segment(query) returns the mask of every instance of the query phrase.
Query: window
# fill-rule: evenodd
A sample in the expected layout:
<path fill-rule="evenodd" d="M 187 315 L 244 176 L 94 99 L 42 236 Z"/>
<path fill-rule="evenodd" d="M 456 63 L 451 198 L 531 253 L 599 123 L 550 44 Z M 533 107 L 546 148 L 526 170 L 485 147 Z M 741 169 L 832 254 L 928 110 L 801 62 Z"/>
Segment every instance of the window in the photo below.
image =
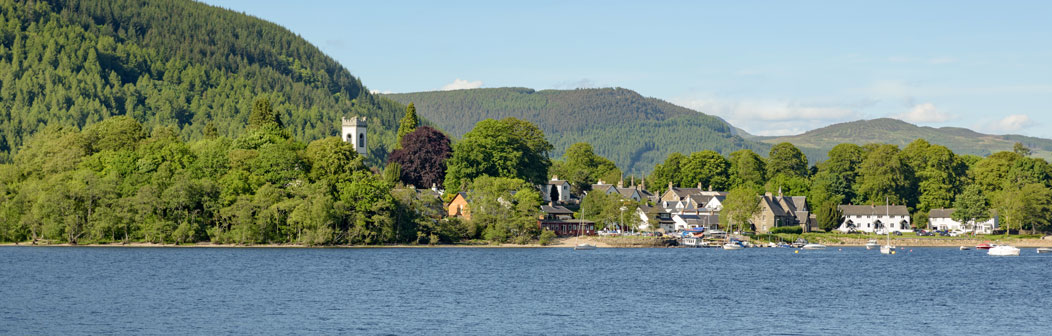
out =
<path fill-rule="evenodd" d="M 358 146 L 360 147 L 364 147 L 364 143 L 365 139 L 364 138 L 364 133 L 360 133 L 359 136 Z"/>

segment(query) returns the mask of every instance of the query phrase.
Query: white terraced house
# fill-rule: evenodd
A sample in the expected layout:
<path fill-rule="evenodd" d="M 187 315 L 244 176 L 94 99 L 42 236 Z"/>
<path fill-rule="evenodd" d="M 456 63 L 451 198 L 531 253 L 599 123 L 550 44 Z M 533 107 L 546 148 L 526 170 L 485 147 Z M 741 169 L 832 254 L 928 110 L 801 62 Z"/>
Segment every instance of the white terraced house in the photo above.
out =
<path fill-rule="evenodd" d="M 840 205 L 839 208 L 843 214 L 844 220 L 837 230 L 844 232 L 858 231 L 872 233 L 884 233 L 888 230 L 902 232 L 912 230 L 911 225 L 911 219 L 906 206 L 898 205 L 882 205 L 878 206 L 874 205 Z"/>
<path fill-rule="evenodd" d="M 932 229 L 938 230 L 973 232 L 979 234 L 992 234 L 998 227 L 998 216 L 995 215 L 985 221 L 972 223 L 962 223 L 951 218 L 955 209 L 932 209 L 929 213 L 929 221 Z"/>

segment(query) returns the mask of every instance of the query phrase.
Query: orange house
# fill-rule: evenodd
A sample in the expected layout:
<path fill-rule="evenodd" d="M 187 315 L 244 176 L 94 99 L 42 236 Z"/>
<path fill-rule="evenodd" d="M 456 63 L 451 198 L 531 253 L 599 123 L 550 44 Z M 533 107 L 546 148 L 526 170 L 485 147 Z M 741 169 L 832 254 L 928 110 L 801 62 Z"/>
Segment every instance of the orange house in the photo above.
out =
<path fill-rule="evenodd" d="M 459 192 L 454 198 L 447 206 L 447 217 L 459 217 L 463 218 L 467 220 L 471 220 L 470 212 L 468 206 L 468 200 L 466 194 L 463 192 Z"/>

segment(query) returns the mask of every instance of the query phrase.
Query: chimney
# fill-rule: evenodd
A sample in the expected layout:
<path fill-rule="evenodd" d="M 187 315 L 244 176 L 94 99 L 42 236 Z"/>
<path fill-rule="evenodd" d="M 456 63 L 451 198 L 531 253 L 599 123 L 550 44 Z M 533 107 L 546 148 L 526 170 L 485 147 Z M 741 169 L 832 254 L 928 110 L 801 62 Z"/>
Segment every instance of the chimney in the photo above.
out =
<path fill-rule="evenodd" d="M 703 187 L 701 182 L 698 182 L 697 185 L 697 189 L 702 189 Z"/>
<path fill-rule="evenodd" d="M 618 181 L 617 186 L 619 188 L 623 188 L 623 177 Z"/>
<path fill-rule="evenodd" d="M 710 193 L 713 189 L 711 183 L 708 187 L 708 191 L 710 191 Z"/>
<path fill-rule="evenodd" d="M 636 185 L 634 180 L 634 176 L 629 177 L 631 178 L 631 184 L 629 185 L 634 186 Z"/>
<path fill-rule="evenodd" d="M 766 192 L 764 195 L 767 197 L 773 197 L 773 194 L 770 192 Z"/>
<path fill-rule="evenodd" d="M 673 188 L 673 182 L 669 181 L 668 185 L 668 189 L 670 192 Z"/>
<path fill-rule="evenodd" d="M 645 177 L 641 177 L 640 190 L 644 190 L 646 189 L 645 182 Z"/>
<path fill-rule="evenodd" d="M 783 196 L 782 188 L 780 187 L 779 186 L 778 192 L 778 196 L 781 197 Z"/>
<path fill-rule="evenodd" d="M 558 180 L 558 176 L 557 175 L 553 175 L 551 179 L 551 180 L 556 181 L 554 180 Z"/>

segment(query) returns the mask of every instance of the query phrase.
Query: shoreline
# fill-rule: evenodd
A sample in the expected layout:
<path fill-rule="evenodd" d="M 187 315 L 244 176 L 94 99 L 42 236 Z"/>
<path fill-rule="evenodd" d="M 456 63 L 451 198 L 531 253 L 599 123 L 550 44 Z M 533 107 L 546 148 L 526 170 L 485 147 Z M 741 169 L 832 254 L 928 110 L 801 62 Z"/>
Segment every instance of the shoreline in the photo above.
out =
<path fill-rule="evenodd" d="M 662 243 L 667 238 L 639 237 L 569 237 L 557 237 L 549 245 L 531 244 L 475 244 L 469 243 L 428 245 L 424 244 L 360 245 L 323 245 L 283 244 L 217 244 L 209 242 L 203 242 L 188 244 L 163 244 L 138 242 L 130 243 L 76 244 L 60 243 L 56 244 L 46 243 L 33 244 L 29 242 L 8 243 L 0 243 L 0 247 L 12 246 L 25 247 L 107 247 L 130 248 L 339 248 L 358 249 L 381 248 L 574 248 L 578 242 L 593 244 L 600 248 L 665 248 L 677 246 L 667 246 Z M 891 239 L 894 245 L 902 247 L 956 247 L 965 246 L 974 247 L 982 243 L 1007 244 L 1021 248 L 1052 247 L 1052 239 L 1030 238 L 987 239 L 967 238 L 912 238 L 897 237 Z M 827 246 L 848 247 L 864 247 L 870 239 L 876 239 L 883 244 L 883 239 L 872 238 L 838 237 L 832 236 L 814 240 Z M 764 244 L 757 241 L 757 245 Z"/>

